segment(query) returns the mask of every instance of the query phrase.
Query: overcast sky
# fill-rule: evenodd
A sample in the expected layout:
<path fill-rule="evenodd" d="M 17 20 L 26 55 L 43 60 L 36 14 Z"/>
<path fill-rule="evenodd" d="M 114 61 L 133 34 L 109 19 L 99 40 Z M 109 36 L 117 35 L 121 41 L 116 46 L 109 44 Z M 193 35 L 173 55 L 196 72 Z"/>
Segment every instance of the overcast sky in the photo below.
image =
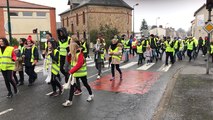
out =
<path fill-rule="evenodd" d="M 144 19 L 147 21 L 148 25 L 156 25 L 156 18 L 160 17 L 161 18 L 157 20 L 157 25 L 162 25 L 168 27 L 174 27 L 175 29 L 182 28 L 186 30 L 190 29 L 191 23 L 190 23 L 194 18 L 194 12 L 202 6 L 206 1 L 207 0 L 123 0 L 126 2 L 131 6 L 132 6 L 137 3 L 139 3 L 139 5 L 135 7 L 135 31 L 139 31 L 141 25 L 141 21 Z M 64 11 L 68 9 L 69 7 L 67 4 L 68 0 L 21 0 L 24 1 L 40 4 L 43 5 L 51 6 L 56 8 L 56 13 L 57 15 Z M 57 17 L 57 21 L 60 21 L 60 17 L 58 15 Z"/>

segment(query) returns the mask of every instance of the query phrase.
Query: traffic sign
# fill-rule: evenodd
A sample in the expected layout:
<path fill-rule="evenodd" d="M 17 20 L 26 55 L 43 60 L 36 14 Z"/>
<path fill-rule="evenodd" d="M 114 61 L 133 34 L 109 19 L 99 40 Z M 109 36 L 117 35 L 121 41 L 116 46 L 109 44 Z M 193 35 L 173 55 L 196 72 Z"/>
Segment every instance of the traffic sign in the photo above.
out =
<path fill-rule="evenodd" d="M 204 27 L 203 29 L 208 33 L 211 33 L 213 30 L 213 24 L 210 22 L 208 22 Z"/>

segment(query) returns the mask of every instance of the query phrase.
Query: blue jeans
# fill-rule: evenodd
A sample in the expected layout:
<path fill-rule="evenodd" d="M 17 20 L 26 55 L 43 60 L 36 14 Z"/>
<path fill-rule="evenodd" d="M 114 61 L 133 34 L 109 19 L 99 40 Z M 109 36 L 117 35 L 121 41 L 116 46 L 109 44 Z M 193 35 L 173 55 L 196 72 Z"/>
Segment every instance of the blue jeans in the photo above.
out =
<path fill-rule="evenodd" d="M 128 62 L 129 60 L 129 49 L 124 49 L 125 60 L 123 61 Z"/>

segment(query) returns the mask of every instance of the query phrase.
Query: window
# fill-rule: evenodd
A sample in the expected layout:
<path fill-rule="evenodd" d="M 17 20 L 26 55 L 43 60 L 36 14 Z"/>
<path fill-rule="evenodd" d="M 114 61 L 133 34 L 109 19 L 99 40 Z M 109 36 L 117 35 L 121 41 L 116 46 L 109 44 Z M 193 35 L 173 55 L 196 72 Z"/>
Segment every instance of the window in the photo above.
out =
<path fill-rule="evenodd" d="M 74 24 L 72 22 L 71 26 L 71 30 L 73 34 L 74 32 Z"/>
<path fill-rule="evenodd" d="M 67 27 L 69 27 L 69 18 L 67 16 Z"/>
<path fill-rule="evenodd" d="M 85 40 L 86 38 L 86 32 L 84 30 L 83 36 Z"/>
<path fill-rule="evenodd" d="M 36 12 L 37 16 L 46 16 L 46 12 L 37 12 L 37 14 Z"/>
<path fill-rule="evenodd" d="M 85 12 L 83 12 L 83 23 L 85 26 Z"/>
<path fill-rule="evenodd" d="M 10 12 L 10 16 L 18 16 L 18 12 Z"/>
<path fill-rule="evenodd" d="M 23 16 L 32 16 L 33 12 L 23 12 Z"/>
<path fill-rule="evenodd" d="M 79 23 L 78 18 L 78 14 L 76 14 L 76 22 L 77 26 Z"/>
<path fill-rule="evenodd" d="M 79 40 L 80 37 L 79 32 L 77 32 L 77 36 Z"/>

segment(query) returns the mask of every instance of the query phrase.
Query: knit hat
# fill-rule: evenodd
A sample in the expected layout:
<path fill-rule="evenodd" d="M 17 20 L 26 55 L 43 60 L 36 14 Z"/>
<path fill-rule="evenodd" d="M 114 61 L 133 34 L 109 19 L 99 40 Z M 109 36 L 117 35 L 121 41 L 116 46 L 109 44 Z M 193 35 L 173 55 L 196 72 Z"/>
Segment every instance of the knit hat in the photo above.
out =
<path fill-rule="evenodd" d="M 30 42 L 34 43 L 32 39 L 32 36 L 30 34 L 27 39 L 27 41 L 32 41 Z"/>

